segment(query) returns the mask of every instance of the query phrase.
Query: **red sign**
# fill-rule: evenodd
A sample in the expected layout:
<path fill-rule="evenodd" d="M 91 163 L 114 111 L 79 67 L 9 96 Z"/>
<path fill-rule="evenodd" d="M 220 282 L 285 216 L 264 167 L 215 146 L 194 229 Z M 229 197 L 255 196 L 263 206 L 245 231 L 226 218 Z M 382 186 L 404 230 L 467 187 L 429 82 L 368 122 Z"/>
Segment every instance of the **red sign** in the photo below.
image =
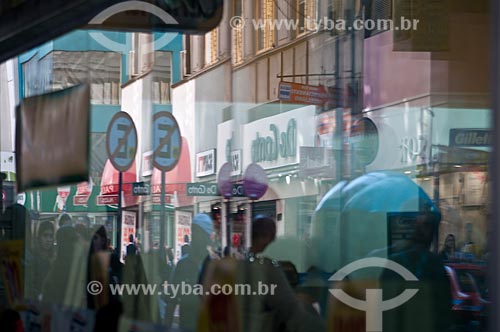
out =
<path fill-rule="evenodd" d="M 327 90 L 324 86 L 317 86 L 307 85 L 289 82 L 280 82 L 279 87 L 279 99 L 286 102 L 290 103 L 312 105 L 317 105 L 322 106 L 332 101 L 335 97 L 335 92 Z"/>
<path fill-rule="evenodd" d="M 92 187 L 90 183 L 88 182 L 82 182 L 77 185 L 77 195 L 90 195 L 92 190 Z"/>
<path fill-rule="evenodd" d="M 89 198 L 89 196 L 85 195 L 77 195 L 73 197 L 73 205 L 76 206 L 86 206 Z"/>
<path fill-rule="evenodd" d="M 108 205 L 117 205 L 118 203 L 118 195 L 100 195 L 98 196 L 97 197 L 97 203 L 95 203 L 99 206 Z"/>

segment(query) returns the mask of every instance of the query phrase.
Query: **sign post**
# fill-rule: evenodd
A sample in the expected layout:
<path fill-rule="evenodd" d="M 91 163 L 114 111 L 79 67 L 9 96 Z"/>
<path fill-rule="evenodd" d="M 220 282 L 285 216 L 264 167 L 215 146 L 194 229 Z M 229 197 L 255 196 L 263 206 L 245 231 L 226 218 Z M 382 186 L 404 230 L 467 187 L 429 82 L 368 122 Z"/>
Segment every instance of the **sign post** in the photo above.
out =
<path fill-rule="evenodd" d="M 160 224 L 160 247 L 162 251 L 165 246 L 166 221 L 165 214 L 165 173 L 173 169 L 177 164 L 179 160 L 182 146 L 182 140 L 180 130 L 177 122 L 175 118 L 171 113 L 164 111 L 155 114 L 153 118 L 153 165 L 161 171 Z"/>
<path fill-rule="evenodd" d="M 251 163 L 245 171 L 243 179 L 243 185 L 244 191 L 246 196 L 251 199 L 250 210 L 250 223 L 253 219 L 252 216 L 254 209 L 254 202 L 262 197 L 267 192 L 268 186 L 268 178 L 266 173 L 264 169 L 259 165 L 255 163 Z M 247 244 L 248 248 L 250 246 Z"/>
<path fill-rule="evenodd" d="M 232 168 L 231 163 L 227 162 L 219 169 L 218 180 L 218 186 L 219 190 L 223 197 L 227 199 L 226 203 L 226 248 L 223 247 L 223 254 L 226 253 L 226 249 L 227 248 L 227 254 L 224 255 L 230 256 L 231 251 L 231 233 L 232 233 L 230 199 L 233 194 L 233 185 L 231 179 L 231 174 Z"/>
<path fill-rule="evenodd" d="M 122 211 L 122 182 L 123 180 L 122 173 L 128 170 L 134 162 L 137 150 L 137 133 L 134 122 L 128 113 L 124 112 L 118 112 L 112 119 L 107 130 L 106 147 L 109 160 L 115 169 L 119 171 L 117 225 L 116 244 L 116 248 L 121 248 Z"/>

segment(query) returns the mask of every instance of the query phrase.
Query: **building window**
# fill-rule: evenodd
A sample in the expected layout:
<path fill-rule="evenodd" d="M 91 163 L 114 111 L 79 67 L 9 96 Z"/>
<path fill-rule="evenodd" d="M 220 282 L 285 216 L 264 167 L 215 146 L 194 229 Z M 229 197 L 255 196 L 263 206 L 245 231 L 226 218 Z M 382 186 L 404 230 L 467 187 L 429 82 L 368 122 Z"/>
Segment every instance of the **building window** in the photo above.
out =
<path fill-rule="evenodd" d="M 55 89 L 52 83 L 52 76 L 53 56 L 52 52 L 39 60 L 35 55 L 32 59 L 22 64 L 24 79 L 24 97 L 29 97 L 38 95 L 49 92 Z"/>
<path fill-rule="evenodd" d="M 317 17 L 317 0 L 296 0 L 296 13 L 298 21 L 299 30 L 299 34 L 304 33 L 310 31 L 316 31 Z"/>
<path fill-rule="evenodd" d="M 243 23 L 240 26 L 232 28 L 233 48 L 233 64 L 238 64 L 243 62 Z M 233 17 L 243 17 L 242 4 L 242 0 L 234 0 L 234 6 Z"/>
<path fill-rule="evenodd" d="M 153 91 L 152 95 L 153 103 L 158 104 L 167 104 L 171 103 L 171 92 L 172 70 L 172 56 L 171 52 L 161 51 L 154 51 L 154 59 L 152 85 Z"/>
<path fill-rule="evenodd" d="M 218 28 L 216 28 L 206 34 L 205 37 L 205 65 L 210 65 L 214 63 L 218 60 L 218 51 L 219 39 L 218 41 L 219 33 Z"/>
<path fill-rule="evenodd" d="M 260 29 L 258 29 L 257 37 L 258 51 L 265 50 L 273 47 L 274 43 L 274 34 L 275 32 L 273 24 L 274 16 L 274 0 L 259 0 L 258 5 L 257 12 L 257 16 L 260 21 L 261 25 Z"/>
<path fill-rule="evenodd" d="M 91 91 L 91 104 L 110 104 L 115 105 L 120 103 L 120 86 L 121 58 L 120 54 L 113 52 L 88 51 L 80 52 L 54 51 L 53 54 L 51 91 L 59 90 L 83 83 L 89 83 Z"/>
<path fill-rule="evenodd" d="M 366 1 L 365 8 L 365 20 L 373 20 L 375 21 L 383 19 L 392 19 L 392 0 L 370 0 Z M 375 35 L 379 33 L 384 32 L 384 30 L 378 30 L 365 30 L 365 38 Z"/>

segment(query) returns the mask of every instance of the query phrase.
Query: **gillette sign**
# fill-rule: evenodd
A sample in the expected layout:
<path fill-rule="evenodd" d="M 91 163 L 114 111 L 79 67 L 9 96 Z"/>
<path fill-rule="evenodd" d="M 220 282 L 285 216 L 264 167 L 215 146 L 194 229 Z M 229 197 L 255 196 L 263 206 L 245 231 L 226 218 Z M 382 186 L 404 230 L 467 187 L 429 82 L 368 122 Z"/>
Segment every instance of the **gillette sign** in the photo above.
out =
<path fill-rule="evenodd" d="M 482 147 L 491 146 L 493 142 L 493 135 L 491 130 L 487 129 L 450 129 L 449 146 L 462 147 Z"/>

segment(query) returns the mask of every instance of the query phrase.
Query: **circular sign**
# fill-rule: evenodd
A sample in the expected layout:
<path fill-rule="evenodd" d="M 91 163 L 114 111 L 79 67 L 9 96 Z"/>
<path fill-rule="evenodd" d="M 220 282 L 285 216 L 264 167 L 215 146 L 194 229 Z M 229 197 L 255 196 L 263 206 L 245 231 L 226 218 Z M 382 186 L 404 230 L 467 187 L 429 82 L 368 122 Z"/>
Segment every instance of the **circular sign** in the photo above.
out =
<path fill-rule="evenodd" d="M 7 197 L 5 190 L 2 190 L 2 202 L 5 202 Z"/>
<path fill-rule="evenodd" d="M 243 179 L 243 183 L 245 195 L 251 199 L 256 200 L 262 197 L 266 193 L 268 186 L 268 180 L 267 175 L 263 168 L 257 164 L 253 163 L 248 166 L 245 172 Z"/>
<path fill-rule="evenodd" d="M 371 119 L 364 117 L 355 121 L 351 129 L 351 133 L 349 141 L 356 159 L 363 165 L 367 165 L 373 162 L 377 155 L 379 147 L 379 137 L 377 128 Z"/>
<path fill-rule="evenodd" d="M 135 159 L 137 148 L 137 132 L 133 121 L 129 114 L 123 112 L 119 112 L 113 116 L 107 130 L 106 147 L 109 160 L 115 169 L 121 172 L 127 171 L 132 165 Z"/>
<path fill-rule="evenodd" d="M 169 112 L 164 111 L 155 114 L 153 118 L 153 165 L 162 172 L 166 172 L 172 170 L 177 164 L 180 157 L 182 145 L 182 140 L 180 130 L 177 122 L 174 116 Z"/>
<path fill-rule="evenodd" d="M 226 162 L 220 169 L 218 173 L 218 187 L 220 192 L 225 198 L 229 198 L 232 197 L 233 192 L 233 188 L 231 180 L 231 173 L 232 169 L 231 164 Z"/>

